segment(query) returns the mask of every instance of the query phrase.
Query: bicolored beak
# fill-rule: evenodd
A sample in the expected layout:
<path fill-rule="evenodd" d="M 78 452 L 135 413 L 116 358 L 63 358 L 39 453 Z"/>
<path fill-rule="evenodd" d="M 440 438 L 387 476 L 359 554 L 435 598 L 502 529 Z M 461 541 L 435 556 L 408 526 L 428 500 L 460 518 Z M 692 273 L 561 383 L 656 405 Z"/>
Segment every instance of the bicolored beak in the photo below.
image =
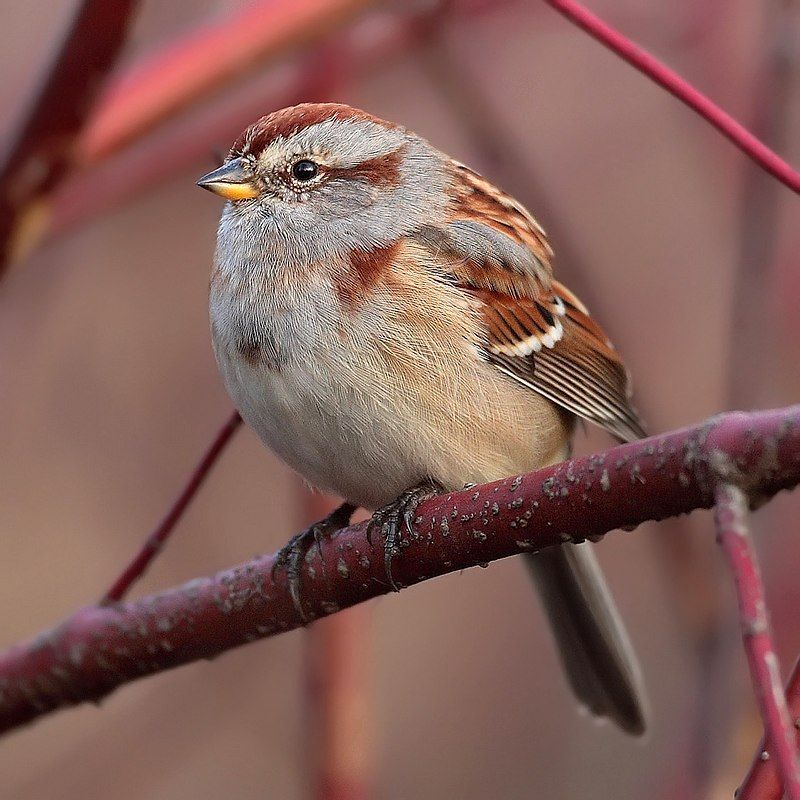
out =
<path fill-rule="evenodd" d="M 224 164 L 217 169 L 205 175 L 197 181 L 197 185 L 229 200 L 239 200 L 253 198 L 259 195 L 260 191 L 253 181 L 252 175 L 244 169 L 241 159 L 237 158 Z"/>

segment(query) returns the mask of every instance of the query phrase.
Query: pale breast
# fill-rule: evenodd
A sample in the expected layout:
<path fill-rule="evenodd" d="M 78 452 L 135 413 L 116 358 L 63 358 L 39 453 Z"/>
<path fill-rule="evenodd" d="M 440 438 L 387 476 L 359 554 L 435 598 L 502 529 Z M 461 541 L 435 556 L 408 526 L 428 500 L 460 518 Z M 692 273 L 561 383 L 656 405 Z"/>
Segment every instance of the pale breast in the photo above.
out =
<path fill-rule="evenodd" d="M 244 420 L 278 456 L 316 487 L 344 496 L 359 504 L 374 508 L 377 494 L 383 498 L 387 491 L 397 494 L 423 476 L 411 471 L 406 459 L 388 459 L 399 421 L 375 405 L 364 380 L 370 371 L 358 365 L 376 348 L 373 336 L 361 325 L 354 329 L 352 319 L 344 319 L 331 286 L 320 276 L 307 277 L 301 288 L 283 289 L 275 281 L 254 291 L 237 280 L 224 280 L 215 275 L 210 293 L 210 316 L 215 355 L 226 387 Z"/>
<path fill-rule="evenodd" d="M 478 326 L 462 294 L 443 295 L 441 286 L 377 287 L 366 304 L 356 311 L 343 311 L 323 277 L 305 280 L 302 291 L 284 291 L 274 285 L 252 292 L 236 291 L 230 284 L 212 283 L 210 306 L 215 353 L 227 388 L 245 421 L 277 455 L 314 485 L 370 509 L 389 503 L 405 489 L 429 477 L 452 490 L 542 466 L 559 453 L 569 433 L 569 422 L 551 403 L 514 383 L 478 357 Z"/>

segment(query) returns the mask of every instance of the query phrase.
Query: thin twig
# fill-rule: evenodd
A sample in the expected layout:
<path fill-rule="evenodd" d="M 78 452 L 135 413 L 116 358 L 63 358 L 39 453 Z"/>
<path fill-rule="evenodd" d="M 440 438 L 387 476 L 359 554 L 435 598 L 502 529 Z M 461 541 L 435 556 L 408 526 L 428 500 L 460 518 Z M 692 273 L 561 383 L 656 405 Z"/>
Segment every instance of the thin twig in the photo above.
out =
<path fill-rule="evenodd" d="M 103 596 L 99 603 L 106 604 L 119 601 L 125 596 L 134 582 L 141 578 L 153 560 L 163 547 L 169 537 L 241 422 L 238 412 L 234 412 L 222 427 L 193 471 L 184 487 L 165 516 L 146 539 L 137 553 Z"/>
<path fill-rule="evenodd" d="M 729 330 L 726 405 L 731 408 L 749 408 L 757 405 L 764 375 L 764 361 L 755 354 L 770 351 L 773 335 L 767 301 L 774 264 L 779 204 L 784 195 L 781 186 L 754 161 L 744 161 L 736 261 L 733 277 L 733 296 Z M 719 569 L 715 563 L 701 571 L 709 601 L 706 617 L 706 645 L 700 653 L 699 665 L 700 689 L 693 707 L 692 763 L 703 798 L 707 793 L 707 784 L 732 740 L 731 732 L 751 719 L 752 711 L 737 709 L 729 700 L 741 691 L 737 673 L 728 667 L 738 645 L 738 634 L 724 607 L 722 584 L 707 578 Z M 753 132 L 768 146 L 779 149 L 785 145 L 792 72 L 786 46 L 796 36 L 792 16 L 784 0 L 773 0 L 764 8 L 764 30 L 760 33 L 758 57 L 753 61 L 754 78 L 750 93 L 750 120 Z M 685 562 L 688 568 L 699 566 L 690 559 Z"/>
<path fill-rule="evenodd" d="M 696 112 L 764 169 L 796 193 L 800 193 L 800 174 L 785 161 L 739 123 L 707 97 L 672 70 L 574 0 L 544 0 L 551 6 Z"/>
<path fill-rule="evenodd" d="M 764 311 L 764 285 L 775 273 L 774 256 L 778 214 L 775 194 L 753 170 L 747 175 L 741 217 L 743 222 L 737 283 L 734 298 L 736 333 L 739 343 L 731 348 L 733 352 L 741 352 L 745 343 L 754 353 L 763 350 L 764 342 L 751 343 L 759 319 L 748 317 L 747 300 L 754 302 Z M 771 14 L 771 28 L 768 32 L 771 47 L 756 97 L 757 109 L 755 131 L 763 134 L 768 142 L 779 143 L 788 139 L 786 116 L 791 105 L 788 101 L 797 72 L 798 54 L 798 23 L 797 4 L 789 0 L 774 0 L 772 5 L 777 13 Z M 766 739 L 762 738 L 754 756 L 751 767 L 737 794 L 738 800 L 781 800 L 782 788 L 774 758 L 770 755 Z M 798 660 L 787 684 L 786 693 L 791 715 L 798 730 L 797 744 L 800 748 L 800 660 Z M 756 374 L 750 359 L 738 358 L 746 379 L 734 384 L 745 402 L 752 395 Z M 754 285 L 759 287 L 759 294 L 752 295 Z M 740 316 L 744 320 L 739 327 Z"/>
<path fill-rule="evenodd" d="M 124 42 L 129 23 L 138 4 L 135 0 L 84 0 L 76 11 L 70 26 L 36 96 L 0 164 L 0 275 L 14 257 L 23 254 L 35 241 L 47 217 L 39 202 L 63 179 L 73 162 L 75 142 L 93 106 L 96 97 Z"/>
<path fill-rule="evenodd" d="M 762 739 L 747 776 L 736 793 L 737 800 L 781 800 L 783 793 L 783 788 L 778 770 L 769 745 L 766 738 Z M 786 687 L 786 697 L 789 709 L 790 718 L 794 721 L 796 746 L 800 751 L 800 660 L 798 658 Z"/>
<path fill-rule="evenodd" d="M 726 556 L 735 579 L 743 641 L 755 694 L 770 745 L 788 800 L 800 800 L 800 762 L 795 742 L 795 730 L 790 717 L 781 680 L 779 665 L 771 636 L 764 592 L 755 552 L 747 526 L 747 514 L 748 498 L 744 491 L 733 484 L 722 482 L 715 491 L 715 518 L 718 540 Z"/>
<path fill-rule="evenodd" d="M 628 444 L 529 474 L 430 499 L 421 505 L 410 535 L 404 535 L 392 572 L 396 583 L 403 586 L 513 555 L 576 540 L 575 531 L 595 540 L 612 531 L 714 505 L 714 488 L 720 475 L 729 475 L 752 494 L 766 497 L 800 483 L 800 406 L 766 412 L 723 414 L 701 425 Z M 306 619 L 323 617 L 388 592 L 380 543 L 370 544 L 364 522 L 348 527 L 311 549 L 301 563 L 302 616 L 295 607 L 282 569 L 272 576 L 274 556 L 256 558 L 240 566 L 134 602 L 83 608 L 55 628 L 0 654 L 0 730 L 7 730 L 58 708 L 104 697 L 127 681 L 203 658 L 208 658 L 242 644 L 300 627 Z"/>

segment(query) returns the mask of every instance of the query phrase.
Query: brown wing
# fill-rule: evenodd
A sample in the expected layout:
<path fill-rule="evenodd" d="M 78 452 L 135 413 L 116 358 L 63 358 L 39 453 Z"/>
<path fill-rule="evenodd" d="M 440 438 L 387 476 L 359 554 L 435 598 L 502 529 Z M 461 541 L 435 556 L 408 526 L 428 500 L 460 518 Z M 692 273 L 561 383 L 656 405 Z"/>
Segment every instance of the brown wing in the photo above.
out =
<path fill-rule="evenodd" d="M 630 402 L 630 383 L 627 371 L 613 347 L 579 301 L 558 282 L 553 282 L 550 298 L 536 301 L 505 296 L 499 293 L 480 292 L 481 310 L 487 329 L 488 340 L 487 353 L 489 360 L 503 372 L 576 415 L 602 426 L 616 437 L 626 441 L 646 436 L 646 432 Z"/>
<path fill-rule="evenodd" d="M 621 440 L 645 437 L 645 430 L 630 403 L 630 380 L 626 369 L 607 337 L 575 295 L 552 278 L 552 252 L 542 229 L 525 209 L 468 168 L 458 165 L 455 172 L 458 201 L 452 219 L 442 228 L 423 228 L 418 237 L 436 251 L 453 281 L 474 298 L 486 328 L 485 354 L 489 361 L 508 376 L 578 416 L 600 425 Z"/>

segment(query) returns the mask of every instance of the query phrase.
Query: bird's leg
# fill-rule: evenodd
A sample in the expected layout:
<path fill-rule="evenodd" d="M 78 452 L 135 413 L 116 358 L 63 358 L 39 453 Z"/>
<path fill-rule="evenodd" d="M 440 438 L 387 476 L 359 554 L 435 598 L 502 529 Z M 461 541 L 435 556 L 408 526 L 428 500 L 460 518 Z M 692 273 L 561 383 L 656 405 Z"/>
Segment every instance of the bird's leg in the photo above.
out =
<path fill-rule="evenodd" d="M 309 544 L 309 539 L 312 538 L 319 549 L 323 536 L 329 535 L 348 525 L 356 507 L 348 502 L 344 502 L 328 516 L 292 537 L 278 552 L 272 568 L 272 580 L 279 569 L 285 569 L 290 594 L 295 607 L 304 622 L 308 621 L 302 609 L 300 594 L 300 567 L 302 558 Z"/>
<path fill-rule="evenodd" d="M 426 500 L 442 492 L 442 487 L 430 479 L 403 492 L 397 500 L 375 511 L 367 526 L 366 533 L 368 541 L 372 544 L 372 535 L 379 530 L 384 540 L 384 557 L 386 577 L 393 591 L 399 591 L 399 586 L 393 581 L 391 565 L 392 558 L 399 553 L 402 540 L 401 525 L 403 525 L 408 533 L 412 533 L 412 526 L 418 506 Z"/>

